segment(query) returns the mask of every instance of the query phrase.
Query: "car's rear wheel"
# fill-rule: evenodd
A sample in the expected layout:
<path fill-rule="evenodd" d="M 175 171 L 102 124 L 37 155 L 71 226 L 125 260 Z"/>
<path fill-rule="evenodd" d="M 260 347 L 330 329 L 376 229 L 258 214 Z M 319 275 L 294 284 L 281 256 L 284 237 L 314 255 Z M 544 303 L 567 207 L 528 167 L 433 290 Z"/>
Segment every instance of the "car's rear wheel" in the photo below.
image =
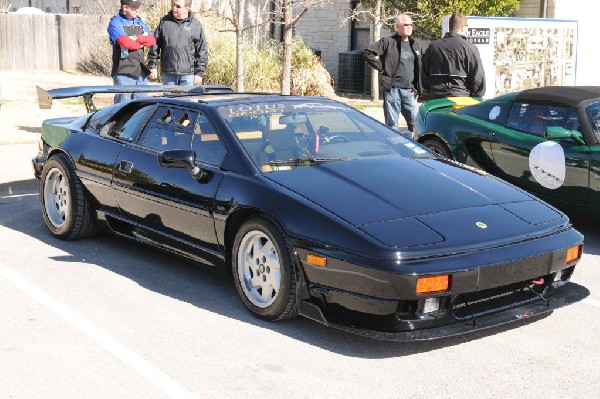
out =
<path fill-rule="evenodd" d="M 437 154 L 450 159 L 453 159 L 450 149 L 441 141 L 436 139 L 428 139 L 424 141 L 421 144 L 432 151 Z"/>
<path fill-rule="evenodd" d="M 69 240 L 89 237 L 95 233 L 95 227 L 92 210 L 80 180 L 76 175 L 74 167 L 68 157 L 63 154 L 57 154 L 48 160 L 42 172 L 40 183 L 40 199 L 43 217 L 46 225 L 53 235 L 62 239 Z"/>
<path fill-rule="evenodd" d="M 292 262 L 290 253 L 279 230 L 273 223 L 262 217 L 254 217 L 243 224 L 237 233 L 234 241 L 232 259 L 232 271 L 237 291 L 243 303 L 254 315 L 267 320 L 279 320 L 295 317 L 298 313 L 298 308 L 296 292 L 296 272 Z"/>

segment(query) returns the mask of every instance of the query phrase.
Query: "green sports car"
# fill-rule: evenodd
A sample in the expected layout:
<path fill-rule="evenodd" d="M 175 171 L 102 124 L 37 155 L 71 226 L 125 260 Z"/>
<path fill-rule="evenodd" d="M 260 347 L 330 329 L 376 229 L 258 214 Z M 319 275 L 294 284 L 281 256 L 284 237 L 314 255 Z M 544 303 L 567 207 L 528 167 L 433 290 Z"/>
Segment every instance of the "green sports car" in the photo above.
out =
<path fill-rule="evenodd" d="M 454 97 L 432 100 L 423 104 L 420 109 L 413 138 L 434 152 L 497 176 L 534 194 L 573 216 L 600 219 L 600 87 L 559 87 L 555 86 L 531 89 L 505 94 L 489 100 Z"/>

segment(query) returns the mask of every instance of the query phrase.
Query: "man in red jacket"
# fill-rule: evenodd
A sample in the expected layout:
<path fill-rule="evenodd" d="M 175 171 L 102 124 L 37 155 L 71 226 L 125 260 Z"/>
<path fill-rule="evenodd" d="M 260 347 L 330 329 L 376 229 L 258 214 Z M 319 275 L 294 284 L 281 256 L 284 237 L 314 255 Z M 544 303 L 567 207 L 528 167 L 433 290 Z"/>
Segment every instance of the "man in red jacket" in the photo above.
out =
<path fill-rule="evenodd" d="M 112 60 L 113 62 L 111 74 L 115 85 L 146 85 L 149 72 L 148 68 L 144 64 L 144 47 L 149 47 L 155 45 L 155 39 L 153 33 L 148 27 L 137 15 L 138 11 L 142 4 L 140 0 L 120 0 L 121 6 L 119 13 L 110 20 L 107 31 L 113 48 L 113 53 Z M 134 94 L 126 93 L 115 95 L 115 103 L 126 101 L 140 96 Z"/>

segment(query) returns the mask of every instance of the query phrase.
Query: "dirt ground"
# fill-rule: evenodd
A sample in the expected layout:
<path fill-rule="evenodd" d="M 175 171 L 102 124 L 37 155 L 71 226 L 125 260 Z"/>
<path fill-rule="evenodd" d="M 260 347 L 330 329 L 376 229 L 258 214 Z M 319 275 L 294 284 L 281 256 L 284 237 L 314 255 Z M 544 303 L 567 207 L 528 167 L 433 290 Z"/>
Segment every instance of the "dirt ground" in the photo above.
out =
<path fill-rule="evenodd" d="M 0 144 L 25 143 L 37 143 L 39 139 L 42 121 L 49 118 L 81 114 L 85 114 L 85 107 L 74 101 L 64 100 L 55 101 L 51 109 L 39 109 L 37 98 L 36 86 L 46 89 L 86 85 L 103 85 L 112 84 L 112 80 L 108 77 L 102 77 L 87 75 L 81 75 L 62 72 L 28 72 L 0 71 L 0 81 L 2 104 L 0 111 Z"/>
<path fill-rule="evenodd" d="M 111 85 L 113 80 L 109 77 L 60 72 L 16 71 L 0 71 L 0 85 L 2 105 L 0 111 L 0 144 L 37 143 L 39 139 L 43 120 L 51 118 L 76 115 L 82 115 L 87 111 L 80 101 L 67 99 L 54 101 L 51 109 L 39 109 L 37 98 L 36 86 L 46 89 L 77 86 Z M 368 99 L 353 97 L 339 97 L 340 100 L 358 107 L 365 113 L 379 120 L 383 120 L 381 102 L 372 102 Z"/>

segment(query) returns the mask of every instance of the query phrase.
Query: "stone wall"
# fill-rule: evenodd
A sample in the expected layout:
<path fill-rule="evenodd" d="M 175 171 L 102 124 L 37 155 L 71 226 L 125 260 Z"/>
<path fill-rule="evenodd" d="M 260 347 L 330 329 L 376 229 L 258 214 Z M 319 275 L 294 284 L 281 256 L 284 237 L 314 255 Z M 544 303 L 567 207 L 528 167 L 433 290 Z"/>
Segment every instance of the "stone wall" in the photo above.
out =
<path fill-rule="evenodd" d="M 516 17 L 523 18 L 543 18 L 543 7 L 544 1 L 546 4 L 546 18 L 555 18 L 555 0 L 521 0 L 519 10 L 515 14 Z"/>
<path fill-rule="evenodd" d="M 342 26 L 343 20 L 349 17 L 350 13 L 350 0 L 333 0 L 331 4 L 326 4 L 312 8 L 301 19 L 295 29 L 295 33 L 303 38 L 306 44 L 313 49 L 320 52 L 322 61 L 325 67 L 329 72 L 334 81 L 337 81 L 338 71 L 339 53 L 348 51 L 350 47 L 350 22 L 348 21 Z"/>

